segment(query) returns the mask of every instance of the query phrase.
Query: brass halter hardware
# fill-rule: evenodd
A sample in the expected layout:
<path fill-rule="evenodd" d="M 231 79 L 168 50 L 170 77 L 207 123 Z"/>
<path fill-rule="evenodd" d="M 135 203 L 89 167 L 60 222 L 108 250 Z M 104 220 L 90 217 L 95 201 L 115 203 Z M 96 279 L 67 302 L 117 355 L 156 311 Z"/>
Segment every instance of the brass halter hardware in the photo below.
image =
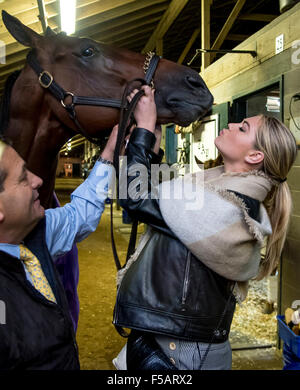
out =
<path fill-rule="evenodd" d="M 149 66 L 153 57 L 154 55 L 155 57 L 155 52 L 150 51 L 148 52 L 147 52 L 145 60 L 143 66 L 144 73 L 146 74 L 149 68 Z M 153 78 L 150 83 L 150 86 L 153 90 L 154 86 L 154 83 Z"/>
<path fill-rule="evenodd" d="M 49 88 L 53 81 L 53 76 L 47 71 L 46 70 L 42 71 L 39 75 L 39 80 L 38 78 L 40 85 L 44 88 Z M 49 82 L 47 84 L 42 81 L 42 77 L 45 75 L 47 75 L 49 78 Z"/>

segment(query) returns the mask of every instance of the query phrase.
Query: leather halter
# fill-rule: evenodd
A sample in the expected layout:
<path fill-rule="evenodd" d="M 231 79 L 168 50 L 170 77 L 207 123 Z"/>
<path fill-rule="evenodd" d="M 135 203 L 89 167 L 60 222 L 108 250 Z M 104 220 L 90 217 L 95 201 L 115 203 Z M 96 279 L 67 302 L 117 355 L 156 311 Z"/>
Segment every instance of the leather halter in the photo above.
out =
<path fill-rule="evenodd" d="M 95 97 L 79 96 L 75 95 L 71 92 L 64 90 L 60 85 L 55 82 L 51 73 L 41 67 L 36 57 L 36 50 L 31 50 L 27 56 L 27 62 L 36 73 L 40 84 L 43 88 L 48 90 L 62 105 L 67 111 L 70 117 L 74 122 L 79 132 L 92 143 L 98 143 L 98 140 L 88 135 L 79 122 L 76 116 L 75 105 L 101 106 L 114 108 L 118 108 L 122 110 L 128 110 L 130 105 L 128 103 L 126 97 L 121 100 Z M 149 51 L 146 56 L 143 68 L 145 73 L 145 78 L 132 80 L 130 83 L 134 81 L 139 81 L 143 84 L 149 85 L 152 81 L 153 76 L 157 67 L 160 57 Z M 71 103 L 66 103 L 67 98 L 71 98 Z M 126 87 L 124 94 L 129 90 Z"/>

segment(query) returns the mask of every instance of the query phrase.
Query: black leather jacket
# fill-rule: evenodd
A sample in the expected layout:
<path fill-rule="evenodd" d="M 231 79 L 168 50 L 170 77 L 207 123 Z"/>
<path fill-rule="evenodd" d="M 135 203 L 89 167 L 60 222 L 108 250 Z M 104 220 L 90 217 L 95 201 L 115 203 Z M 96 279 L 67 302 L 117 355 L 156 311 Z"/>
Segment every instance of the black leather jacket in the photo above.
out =
<path fill-rule="evenodd" d="M 194 341 L 220 343 L 227 340 L 235 308 L 235 300 L 231 292 L 234 283 L 217 274 L 207 267 L 188 250 L 171 231 L 165 223 L 160 212 L 158 201 L 154 199 L 133 199 L 129 198 L 120 201 L 122 207 L 127 210 L 131 217 L 148 224 L 153 228 L 154 232 L 136 262 L 133 263 L 126 273 L 118 290 L 114 314 L 114 324 L 118 327 L 122 327 Z M 159 163 L 158 156 L 152 153 L 151 149 L 155 142 L 155 136 L 150 132 L 144 129 L 136 128 L 132 134 L 127 150 L 127 171 L 134 164 L 138 163 L 146 166 L 150 175 L 151 163 Z M 252 213 L 258 215 L 259 201 L 241 195 Z M 128 186 L 135 178 L 128 177 Z"/>

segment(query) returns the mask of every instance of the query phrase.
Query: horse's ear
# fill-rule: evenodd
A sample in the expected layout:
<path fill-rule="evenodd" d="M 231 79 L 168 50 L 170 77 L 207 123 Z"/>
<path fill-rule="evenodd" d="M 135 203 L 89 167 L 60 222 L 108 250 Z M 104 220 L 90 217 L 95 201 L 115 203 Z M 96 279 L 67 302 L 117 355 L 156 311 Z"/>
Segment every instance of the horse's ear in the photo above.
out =
<path fill-rule="evenodd" d="M 52 36 L 56 36 L 56 32 L 52 30 L 49 26 L 47 26 L 45 34 L 45 36 L 49 37 Z"/>
<path fill-rule="evenodd" d="M 14 38 L 19 42 L 25 46 L 28 46 L 33 48 L 37 47 L 38 43 L 39 40 L 40 42 L 41 37 L 40 35 L 31 29 L 27 27 L 23 24 L 16 18 L 6 12 L 6 11 L 2 10 L 2 18 L 5 25 L 7 29 Z"/>

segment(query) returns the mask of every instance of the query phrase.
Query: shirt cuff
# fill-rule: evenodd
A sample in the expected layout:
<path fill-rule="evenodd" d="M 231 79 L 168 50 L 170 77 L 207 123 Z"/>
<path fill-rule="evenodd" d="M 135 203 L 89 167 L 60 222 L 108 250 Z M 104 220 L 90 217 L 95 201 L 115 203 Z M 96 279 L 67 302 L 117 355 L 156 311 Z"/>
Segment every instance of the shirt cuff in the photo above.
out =
<path fill-rule="evenodd" d="M 102 163 L 99 161 L 97 161 L 94 166 L 87 179 L 71 194 L 71 198 L 75 196 L 82 198 L 89 202 L 94 204 L 99 207 L 103 201 L 104 202 L 108 195 L 112 195 L 114 180 L 114 173 L 115 171 L 113 166 Z"/>

